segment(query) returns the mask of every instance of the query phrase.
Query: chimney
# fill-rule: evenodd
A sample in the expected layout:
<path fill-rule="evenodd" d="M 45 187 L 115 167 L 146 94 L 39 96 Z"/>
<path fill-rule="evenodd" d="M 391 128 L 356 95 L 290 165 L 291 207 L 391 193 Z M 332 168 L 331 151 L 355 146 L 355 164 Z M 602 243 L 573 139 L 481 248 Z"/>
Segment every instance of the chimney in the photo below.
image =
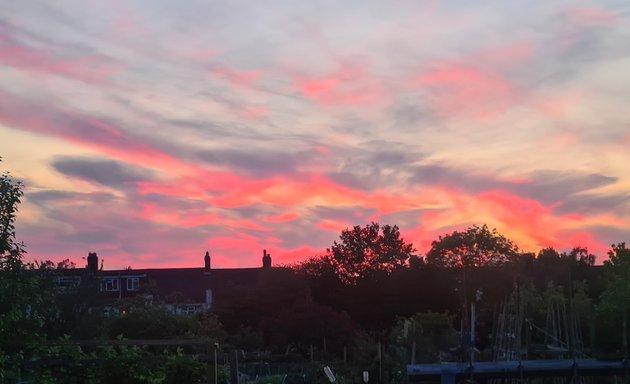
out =
<path fill-rule="evenodd" d="M 211 258 L 208 251 L 206 251 L 204 258 L 204 273 L 210 273 L 211 269 Z"/>
<path fill-rule="evenodd" d="M 263 250 L 263 256 L 262 260 L 263 264 L 263 268 L 271 268 L 271 262 L 272 264 L 271 256 L 272 255 L 268 254 L 266 250 Z"/>
<path fill-rule="evenodd" d="M 95 273 L 98 271 L 98 257 L 96 253 L 94 252 L 89 252 L 88 255 L 87 260 L 87 264 L 86 269 L 87 267 L 88 272 Z"/>

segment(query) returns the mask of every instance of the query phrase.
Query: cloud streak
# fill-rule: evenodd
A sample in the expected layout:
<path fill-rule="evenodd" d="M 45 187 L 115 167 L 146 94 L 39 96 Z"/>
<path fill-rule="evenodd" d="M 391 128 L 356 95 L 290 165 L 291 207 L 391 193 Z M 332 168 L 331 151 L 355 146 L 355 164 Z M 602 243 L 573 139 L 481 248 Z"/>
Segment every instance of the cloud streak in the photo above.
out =
<path fill-rule="evenodd" d="M 77 0 L 54 4 L 38 0 L 0 4 L 0 150 L 6 169 L 29 181 L 18 234 L 29 247 L 29 258 L 77 259 L 96 250 L 109 267 L 199 266 L 206 249 L 212 253 L 214 266 L 232 267 L 260 265 L 260 250 L 269 249 L 277 263 L 295 262 L 324 251 L 344 228 L 373 221 L 397 225 L 422 253 L 438 235 L 485 222 L 530 251 L 549 246 L 565 248 L 583 244 L 602 256 L 611 241 L 630 241 L 630 200 L 628 88 L 630 9 L 624 0 L 587 1 L 574 5 L 537 0 L 523 4 L 491 0 L 473 4 L 455 0 L 428 2 L 292 2 L 284 0 L 246 6 L 215 3 L 115 2 L 87 7 Z"/>

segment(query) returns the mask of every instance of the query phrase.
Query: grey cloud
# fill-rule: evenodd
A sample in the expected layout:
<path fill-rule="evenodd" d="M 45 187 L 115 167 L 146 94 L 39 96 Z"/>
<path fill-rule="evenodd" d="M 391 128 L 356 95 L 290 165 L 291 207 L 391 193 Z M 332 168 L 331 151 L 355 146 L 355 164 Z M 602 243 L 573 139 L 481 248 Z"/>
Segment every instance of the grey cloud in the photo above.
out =
<path fill-rule="evenodd" d="M 221 149 L 199 152 L 197 156 L 207 163 L 215 165 L 219 165 L 242 170 L 253 176 L 267 176 L 275 174 L 288 173 L 293 173 L 297 172 L 299 165 L 308 162 L 312 155 L 307 153 L 289 152 L 274 152 L 266 150 L 259 150 L 255 148 L 241 150 L 229 149 Z"/>
<path fill-rule="evenodd" d="M 430 165 L 426 165 L 414 167 L 412 170 L 413 174 L 411 181 L 423 184 L 439 184 L 443 183 L 450 184 L 454 183 L 461 184 L 463 188 L 476 190 L 479 184 L 491 181 L 483 177 L 476 177 L 460 170 L 436 164 L 432 164 Z"/>
<path fill-rule="evenodd" d="M 61 236 L 60 239 L 63 242 L 71 242 L 81 244 L 87 244 L 93 246 L 98 244 L 105 245 L 111 244 L 116 242 L 118 238 L 115 232 L 111 231 L 78 231 L 71 234 Z"/>
<path fill-rule="evenodd" d="M 585 191 L 612 184 L 617 181 L 617 178 L 598 174 L 589 174 L 571 173 L 555 171 L 540 171 L 533 174 L 531 183 L 517 184 L 512 184 L 511 189 L 520 194 L 531 197 L 547 204 L 563 200 L 569 196 Z"/>
<path fill-rule="evenodd" d="M 110 201 L 116 197 L 108 192 L 99 192 L 85 193 L 60 190 L 43 190 L 34 192 L 26 191 L 25 195 L 29 202 L 39 205 L 46 206 L 50 203 L 55 203 L 61 201 L 68 200 L 76 202 L 77 201 L 87 201 L 95 203 L 102 203 Z"/>
<path fill-rule="evenodd" d="M 436 164 L 413 167 L 412 182 L 422 184 L 442 184 L 452 185 L 471 192 L 476 192 L 496 188 L 505 189 L 526 197 L 538 200 L 545 204 L 561 201 L 579 193 L 612 184 L 617 181 L 617 178 L 598 174 L 585 174 L 569 172 L 551 171 L 536 171 L 530 175 L 531 182 L 521 183 L 516 183 L 505 181 L 482 175 L 477 175 L 468 171 Z M 575 199 L 576 204 L 580 199 Z"/>
<path fill-rule="evenodd" d="M 330 246 L 334 240 L 338 238 L 339 234 L 332 231 L 317 228 L 317 220 L 312 217 L 302 217 L 293 221 L 288 225 L 284 223 L 276 225 L 273 230 L 274 237 L 277 237 L 283 240 L 282 246 L 289 248 L 297 248 L 305 246 L 309 246 L 316 249 L 323 249 Z"/>
<path fill-rule="evenodd" d="M 585 228 L 588 232 L 594 235 L 596 239 L 602 243 L 606 246 L 623 242 L 630 244 L 630 232 L 626 229 L 620 229 L 615 227 L 607 226 L 590 226 L 592 227 Z M 605 259 L 605 255 L 600 255 L 604 256 Z"/>
<path fill-rule="evenodd" d="M 424 158 L 424 154 L 413 151 L 406 144 L 382 141 L 371 141 L 365 143 L 360 147 L 346 149 L 339 154 L 343 156 L 337 169 L 326 174 L 335 182 L 354 189 L 369 191 L 379 187 L 398 184 L 400 177 L 407 174 L 411 168 L 413 163 Z M 384 169 L 391 171 L 385 174 Z"/>
<path fill-rule="evenodd" d="M 59 172 L 71 177 L 77 177 L 85 180 L 99 183 L 110 187 L 119 188 L 131 183 L 153 179 L 153 173 L 148 170 L 125 164 L 115 161 L 90 158 L 76 157 L 62 157 L 53 160 L 52 166 Z"/>
<path fill-rule="evenodd" d="M 630 202 L 630 194 L 624 193 L 626 194 L 603 195 L 585 194 L 579 194 L 570 196 L 563 201 L 561 206 L 556 209 L 557 212 L 562 213 L 595 214 L 602 212 L 609 212 L 621 209 L 622 213 L 627 208 L 623 206 Z"/>
<path fill-rule="evenodd" d="M 319 219 L 342 220 L 352 223 L 353 222 L 358 223 L 353 225 L 363 224 L 368 221 L 368 217 L 376 213 L 376 209 L 357 206 L 333 207 L 317 206 L 310 209 L 310 212 Z"/>
<path fill-rule="evenodd" d="M 247 206 L 235 207 L 230 209 L 231 212 L 235 212 L 242 218 L 252 219 L 257 218 L 261 216 L 268 216 L 277 214 L 274 207 L 262 204 L 252 204 Z"/>
<path fill-rule="evenodd" d="M 192 199 L 168 196 L 166 195 L 152 193 L 147 195 L 137 196 L 133 196 L 132 202 L 136 203 L 137 202 L 149 203 L 157 205 L 164 209 L 164 208 L 173 209 L 177 211 L 187 210 L 202 209 L 207 208 L 208 206 L 207 202 L 196 199 Z"/>
<path fill-rule="evenodd" d="M 414 103 L 410 101 L 403 101 L 393 106 L 390 112 L 397 126 L 407 130 L 415 129 L 417 124 L 426 120 L 434 118 L 432 111 L 427 107 L 423 107 L 419 100 Z"/>
<path fill-rule="evenodd" d="M 350 172 L 330 172 L 326 174 L 332 181 L 336 183 L 353 189 L 362 190 L 369 190 L 368 184 L 362 180 L 356 175 Z"/>
<path fill-rule="evenodd" d="M 411 210 L 394 212 L 382 215 L 379 221 L 383 224 L 396 225 L 402 230 L 415 228 L 420 225 L 423 213 L 428 210 L 422 209 L 413 209 Z"/>

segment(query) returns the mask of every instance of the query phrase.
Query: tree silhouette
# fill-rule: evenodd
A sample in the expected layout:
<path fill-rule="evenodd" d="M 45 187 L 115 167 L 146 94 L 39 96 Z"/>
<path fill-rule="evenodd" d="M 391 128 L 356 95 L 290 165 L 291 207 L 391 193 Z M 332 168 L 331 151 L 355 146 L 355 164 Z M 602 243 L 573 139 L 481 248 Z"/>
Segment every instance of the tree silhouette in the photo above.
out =
<path fill-rule="evenodd" d="M 427 264 L 440 267 L 452 267 L 493 266 L 502 265 L 514 259 L 518 254 L 518 247 L 509 239 L 498 233 L 496 229 L 490 230 L 485 224 L 481 227 L 475 225 L 462 232 L 456 231 L 450 234 L 444 236 L 440 236 L 438 240 L 432 242 L 432 246 L 426 257 Z"/>
<path fill-rule="evenodd" d="M 401 236 L 397 226 L 385 225 L 381 226 L 377 223 L 373 222 L 364 227 L 358 226 L 343 230 L 340 236 L 340 242 L 335 241 L 331 248 L 327 249 L 327 253 L 322 259 L 325 264 L 332 268 L 339 280 L 345 284 L 354 285 L 361 279 L 374 277 L 379 274 L 388 274 L 397 269 L 405 267 L 409 259 L 416 251 L 411 243 L 406 243 Z"/>

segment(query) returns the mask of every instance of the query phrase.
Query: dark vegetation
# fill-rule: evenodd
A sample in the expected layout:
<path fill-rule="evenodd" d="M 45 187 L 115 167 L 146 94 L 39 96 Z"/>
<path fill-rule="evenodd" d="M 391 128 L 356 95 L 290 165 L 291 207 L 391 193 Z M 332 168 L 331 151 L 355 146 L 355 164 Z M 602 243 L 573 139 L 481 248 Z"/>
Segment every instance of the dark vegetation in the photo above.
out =
<path fill-rule="evenodd" d="M 110 303 L 88 279 L 73 293 L 60 294 L 54 279 L 75 266 L 70 261 L 31 263 L 24 262 L 25 246 L 16 240 L 14 225 L 22 192 L 21 185 L 4 173 L 0 179 L 0 383 L 15 383 L 23 377 L 34 383 L 169 383 L 200 382 L 208 376 L 209 347 L 221 354 L 240 349 L 245 362 L 247 354 L 257 361 L 274 361 L 288 372 L 301 364 L 311 382 L 326 382 L 320 366 L 333 363 L 340 381 L 357 382 L 361 371 L 368 370 L 375 379 L 380 373 L 383 382 L 401 382 L 405 363 L 466 359 L 470 303 L 476 302 L 479 359 L 497 358 L 497 325 L 511 304 L 522 321 L 519 331 L 530 330 L 520 342 L 532 351 L 530 357 L 545 357 L 543 350 L 536 355 L 535 347 L 550 343 L 549 319 L 562 311 L 573 324 L 582 341 L 568 340 L 572 347 L 565 353 L 627 357 L 627 319 L 630 277 L 630 251 L 623 242 L 612 246 L 603 266 L 594 266 L 595 257 L 581 246 L 563 254 L 549 247 L 535 254 L 522 253 L 512 241 L 486 226 L 475 226 L 437 238 L 424 258 L 402 238 L 397 226 L 370 224 L 347 229 L 325 254 L 287 268 L 272 268 L 264 272 L 256 289 L 235 289 L 209 313 L 192 316 L 177 316 L 139 296 Z M 102 308 L 116 306 L 116 316 L 106 316 Z M 183 340 L 180 345 L 154 342 L 158 340 Z M 219 371 L 219 381 L 225 381 L 225 373 Z M 125 344 L 127 340 L 152 341 Z"/>

